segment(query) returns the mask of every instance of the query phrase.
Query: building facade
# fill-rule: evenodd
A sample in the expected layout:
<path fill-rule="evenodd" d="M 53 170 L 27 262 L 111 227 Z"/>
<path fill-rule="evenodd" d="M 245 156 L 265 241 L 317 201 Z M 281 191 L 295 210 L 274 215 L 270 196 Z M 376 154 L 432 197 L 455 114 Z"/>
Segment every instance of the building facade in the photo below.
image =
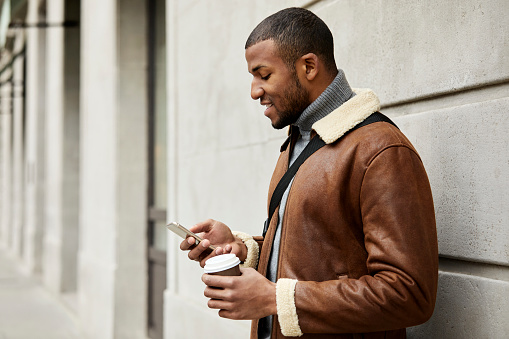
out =
<path fill-rule="evenodd" d="M 165 223 L 176 220 L 187 227 L 206 218 L 221 220 L 234 229 L 260 235 L 266 212 L 267 187 L 286 132 L 273 130 L 262 112 L 263 108 L 249 97 L 250 79 L 242 48 L 251 30 L 265 17 L 285 7 L 301 6 L 312 10 L 328 24 L 335 38 L 336 61 L 353 87 L 373 89 L 380 97 L 383 112 L 392 118 L 419 151 L 429 176 L 434 198 L 439 240 L 440 266 L 438 301 L 433 316 L 427 323 L 407 330 L 410 338 L 505 338 L 509 333 L 509 190 L 509 123 L 504 118 L 509 107 L 509 3 L 503 0 L 403 2 L 326 0 L 237 1 L 127 0 L 5 0 L 1 3 L 0 108 L 0 246 L 11 254 L 28 275 L 40 278 L 41 283 L 76 314 L 84 338 L 139 338 L 248 337 L 250 322 L 224 320 L 206 306 L 200 267 L 178 249 L 179 239 L 165 230 Z"/>

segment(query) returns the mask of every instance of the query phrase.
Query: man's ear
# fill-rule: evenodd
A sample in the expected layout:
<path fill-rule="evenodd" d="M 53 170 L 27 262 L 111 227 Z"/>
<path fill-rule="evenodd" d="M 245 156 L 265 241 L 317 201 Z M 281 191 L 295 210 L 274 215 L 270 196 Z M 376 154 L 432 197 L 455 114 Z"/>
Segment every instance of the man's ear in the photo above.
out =
<path fill-rule="evenodd" d="M 308 81 L 312 81 L 317 75 L 319 71 L 320 66 L 320 62 L 316 54 L 312 53 L 308 53 L 299 58 L 298 63 L 299 61 L 299 67 L 302 71 L 303 75 Z"/>

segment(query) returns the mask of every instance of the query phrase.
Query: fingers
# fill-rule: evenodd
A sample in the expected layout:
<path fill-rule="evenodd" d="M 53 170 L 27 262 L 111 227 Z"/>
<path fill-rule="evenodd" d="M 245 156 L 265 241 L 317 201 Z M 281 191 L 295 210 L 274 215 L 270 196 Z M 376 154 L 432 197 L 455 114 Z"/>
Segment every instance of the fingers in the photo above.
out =
<path fill-rule="evenodd" d="M 216 251 L 213 251 L 208 248 L 207 248 L 200 257 L 199 262 L 200 260 L 200 265 L 202 268 L 205 267 L 206 261 L 211 258 L 219 254 L 215 253 L 219 250 L 216 249 Z"/>
<path fill-rule="evenodd" d="M 212 309 L 219 309 L 228 310 L 232 308 L 232 303 L 228 301 L 214 299 L 210 299 L 207 303 L 207 306 Z"/>
<path fill-rule="evenodd" d="M 207 301 L 207 306 L 212 309 L 218 309 L 219 311 L 218 313 L 220 317 L 232 319 L 236 319 L 231 311 L 234 306 L 234 302 L 230 301 L 231 297 L 231 293 L 227 292 L 223 288 L 211 287 L 207 286 L 204 291 L 205 297 L 209 298 L 208 303 Z M 208 276 L 206 273 L 204 276 Z"/>
<path fill-rule="evenodd" d="M 195 246 L 196 240 L 192 237 L 187 237 L 187 238 L 183 240 L 180 244 L 180 249 L 184 251 L 190 249 L 194 244 Z"/>
<path fill-rule="evenodd" d="M 219 310 L 218 315 L 223 318 L 233 319 L 235 320 L 248 319 L 242 315 L 244 314 L 241 309 L 238 309 L 238 300 L 235 300 L 234 296 L 231 292 L 220 289 L 215 288 L 207 287 L 204 293 L 206 297 L 210 298 L 207 303 L 207 306 L 212 309 L 215 309 Z"/>
<path fill-rule="evenodd" d="M 231 301 L 226 294 L 224 289 L 220 288 L 207 286 L 204 291 L 204 296 L 210 299 L 225 300 Z"/>
<path fill-rule="evenodd" d="M 209 232 L 216 221 L 212 219 L 207 219 L 207 220 L 197 223 L 197 224 L 190 227 L 189 230 L 194 233 L 207 232 Z"/>
<path fill-rule="evenodd" d="M 221 310 L 217 313 L 220 317 L 234 320 L 246 320 L 239 316 L 237 312 L 234 312 L 228 309 L 219 309 Z"/>
<path fill-rule="evenodd" d="M 191 246 L 189 251 L 188 254 L 188 258 L 195 261 L 199 261 L 201 266 L 204 267 L 205 263 L 206 259 L 207 260 L 211 257 L 217 255 L 210 249 L 209 248 L 210 242 L 209 240 L 205 240 L 200 243 L 192 246 Z"/>
<path fill-rule="evenodd" d="M 227 244 L 233 239 L 230 231 L 227 226 L 213 219 L 208 219 L 199 223 L 189 228 L 192 232 L 197 234 L 203 238 L 200 244 L 194 238 L 190 237 L 180 243 L 180 250 L 184 251 L 188 251 L 188 259 L 200 262 L 200 266 L 204 268 L 206 260 L 214 256 L 224 254 L 238 252 L 231 244 Z M 212 250 L 208 248 L 211 244 L 211 240 L 214 242 L 215 250 Z"/>
<path fill-rule="evenodd" d="M 209 287 L 221 288 L 221 289 L 234 287 L 235 283 L 235 280 L 240 278 L 241 277 L 231 276 L 222 276 L 206 274 L 202 274 L 202 281 Z M 217 291 L 213 292 L 211 293 L 216 293 Z"/>
<path fill-rule="evenodd" d="M 226 318 L 234 320 L 239 320 L 243 319 L 238 315 L 238 313 L 233 310 L 234 308 L 234 303 L 228 302 L 229 301 L 217 300 L 212 299 L 207 302 L 207 306 L 212 309 L 216 309 L 219 310 L 218 315 L 223 318 Z"/>

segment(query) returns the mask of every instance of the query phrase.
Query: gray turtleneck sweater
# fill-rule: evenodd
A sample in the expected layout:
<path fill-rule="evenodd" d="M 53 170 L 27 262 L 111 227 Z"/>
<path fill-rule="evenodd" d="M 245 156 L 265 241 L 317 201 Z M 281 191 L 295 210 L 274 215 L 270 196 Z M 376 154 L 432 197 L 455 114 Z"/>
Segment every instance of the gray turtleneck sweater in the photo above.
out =
<path fill-rule="evenodd" d="M 340 106 L 345 102 L 355 95 L 352 90 L 347 81 L 344 73 L 340 68 L 337 75 L 333 81 L 316 100 L 311 103 L 302 113 L 294 125 L 298 127 L 300 132 L 300 136 L 297 141 L 290 156 L 289 163 L 290 167 L 304 149 L 310 140 L 311 128 L 314 123 L 323 118 Z M 278 216 L 278 222 L 272 248 L 267 270 L 267 278 L 273 282 L 276 282 L 281 234 L 281 227 L 287 200 L 290 189 L 293 183 L 293 178 L 292 180 L 284 193 L 281 201 Z M 260 319 L 258 330 L 258 337 L 261 339 L 270 339 L 273 316 Z"/>

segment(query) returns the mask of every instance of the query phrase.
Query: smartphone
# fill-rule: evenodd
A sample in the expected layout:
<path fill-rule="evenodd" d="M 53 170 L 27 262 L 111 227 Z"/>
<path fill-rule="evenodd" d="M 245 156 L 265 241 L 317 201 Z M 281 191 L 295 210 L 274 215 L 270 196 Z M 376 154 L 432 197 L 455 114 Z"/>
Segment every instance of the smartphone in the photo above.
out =
<path fill-rule="evenodd" d="M 189 236 L 193 237 L 196 241 L 196 245 L 200 243 L 203 239 L 180 224 L 176 222 L 172 222 L 166 226 L 171 231 L 178 235 L 182 238 L 185 239 Z M 213 251 L 217 248 L 216 247 L 211 245 L 207 248 L 211 250 L 209 251 Z"/>

